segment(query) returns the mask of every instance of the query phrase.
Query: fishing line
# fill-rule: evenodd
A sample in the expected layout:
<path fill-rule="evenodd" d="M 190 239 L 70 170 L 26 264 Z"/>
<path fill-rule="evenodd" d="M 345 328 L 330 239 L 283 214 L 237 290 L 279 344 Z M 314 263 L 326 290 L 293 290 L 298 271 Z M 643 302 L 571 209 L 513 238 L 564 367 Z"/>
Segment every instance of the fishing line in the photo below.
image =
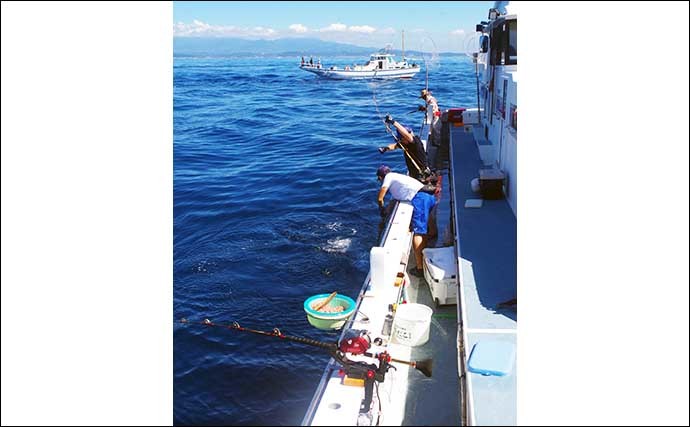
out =
<path fill-rule="evenodd" d="M 432 37 L 426 32 L 424 32 L 424 36 L 421 43 L 420 48 L 421 55 L 425 65 L 425 90 L 428 91 L 429 89 L 429 72 L 431 67 L 435 67 L 439 62 L 439 58 L 436 45 Z M 431 66 L 428 61 L 425 54 L 425 43 L 427 40 L 431 42 L 432 47 L 431 52 L 431 59 L 430 57 Z M 426 112 L 423 117 L 422 124 L 418 134 L 421 135 L 423 131 L 426 124 L 428 112 Z"/>
<path fill-rule="evenodd" d="M 376 89 L 379 84 L 375 80 L 369 83 L 372 93 L 372 97 L 377 115 L 385 127 L 386 132 L 395 140 L 397 145 L 402 148 L 405 154 L 410 160 L 421 176 L 424 172 L 417 163 L 409 152 L 392 131 L 389 125 L 385 120 L 380 110 L 378 101 L 376 95 Z M 434 47 L 432 54 L 432 60 L 436 55 L 436 47 L 432 38 L 427 35 Z M 428 89 L 428 68 L 426 59 L 424 56 L 424 52 L 422 52 L 422 58 L 424 61 L 427 72 L 427 91 Z M 418 134 L 421 135 L 425 122 L 424 118 L 422 125 Z M 387 45 L 384 49 L 385 51 L 389 51 L 391 45 Z M 379 69 L 375 69 L 373 78 L 375 78 Z"/>
<path fill-rule="evenodd" d="M 469 57 L 473 60 L 475 67 L 476 90 L 477 98 L 477 108 L 479 123 L 481 123 L 480 93 L 480 89 L 478 71 L 479 52 L 480 50 L 479 41 L 479 37 L 476 33 L 464 40 L 464 49 L 465 55 Z M 471 54 L 467 54 L 470 50 L 476 40 L 476 50 Z"/>
<path fill-rule="evenodd" d="M 380 83 L 373 81 L 369 84 L 372 91 L 372 96 L 377 114 L 379 118 L 384 125 L 387 133 L 388 133 L 397 141 L 392 131 L 380 111 L 378 103 L 376 96 L 376 87 Z"/>
<path fill-rule="evenodd" d="M 396 142 L 397 145 L 403 150 L 405 154 L 411 161 L 417 170 L 421 176 L 424 172 L 420 167 L 406 148 L 400 141 L 392 131 L 389 125 L 385 120 L 380 112 L 377 100 L 376 99 L 376 93 L 375 91 L 376 83 L 372 81 L 371 86 L 372 92 L 372 96 L 377 113 L 384 124 L 386 130 Z"/>

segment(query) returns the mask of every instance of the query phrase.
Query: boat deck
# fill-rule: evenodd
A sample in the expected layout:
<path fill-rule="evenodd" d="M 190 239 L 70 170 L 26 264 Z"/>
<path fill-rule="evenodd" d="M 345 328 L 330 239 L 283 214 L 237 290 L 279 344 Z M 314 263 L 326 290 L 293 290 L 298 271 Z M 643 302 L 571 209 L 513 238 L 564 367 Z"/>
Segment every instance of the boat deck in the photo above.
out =
<path fill-rule="evenodd" d="M 516 425 L 516 378 L 514 362 L 511 357 L 512 371 L 506 376 L 486 376 L 465 371 L 473 345 L 479 342 L 516 343 L 517 314 L 514 305 L 499 309 L 499 304 L 516 298 L 516 220 L 506 200 L 484 200 L 482 208 L 464 208 L 465 200 L 481 198 L 472 192 L 470 182 L 483 166 L 472 126 L 450 128 L 449 145 L 428 147 L 430 161 L 440 174 L 442 183 L 441 196 L 435 212 L 438 235 L 428 243 L 429 247 L 455 246 L 458 257 L 458 305 L 435 306 L 426 279 L 410 276 L 408 287 L 376 286 L 370 272 L 358 297 L 359 311 L 344 328 L 367 329 L 379 336 L 388 304 L 397 301 L 405 294 L 406 301 L 420 303 L 432 308 L 433 312 L 428 343 L 412 348 L 389 341 L 387 348 L 394 357 L 406 360 L 433 358 L 433 376 L 428 378 L 404 365 L 396 365 L 380 388 L 382 409 L 381 425 Z M 362 388 L 342 386 L 337 365 L 332 359 L 326 369 L 302 425 L 357 425 L 358 408 L 363 392 Z M 381 247 L 389 249 L 394 256 L 397 273 L 409 270 L 415 263 L 409 229 L 412 205 L 402 202 L 397 204 L 382 236 Z M 467 378 L 466 389 L 467 393 L 463 393 L 463 377 Z"/>
<path fill-rule="evenodd" d="M 433 309 L 429 340 L 425 345 L 412 348 L 412 359 L 416 360 L 433 357 L 433 376 L 428 378 L 411 371 L 408 381 L 408 388 L 403 425 L 460 425 L 459 387 L 457 357 L 457 314 L 455 305 L 447 305 L 436 307 L 425 279 L 411 276 L 411 284 L 408 288 L 409 301 L 423 304 Z M 436 208 L 436 219 L 439 237 L 429 243 L 429 247 L 441 247 L 453 245 L 452 236 L 450 206 L 450 197 L 448 168 L 437 170 L 442 177 L 442 190 L 439 203 Z M 436 147 L 430 146 L 428 150 L 430 161 L 442 153 L 436 151 Z M 409 264 L 415 265 L 414 257 L 411 253 Z"/>
<path fill-rule="evenodd" d="M 428 379 L 410 372 L 404 425 L 460 425 L 464 422 L 470 425 L 516 425 L 516 367 L 506 376 L 487 376 L 467 371 L 468 411 L 462 414 L 458 370 L 458 364 L 465 366 L 475 344 L 481 341 L 516 343 L 517 321 L 516 306 L 498 304 L 516 299 L 516 218 L 506 200 L 482 200 L 482 208 L 465 208 L 465 200 L 482 198 L 471 190 L 470 181 L 479 175 L 479 168 L 485 168 L 477 147 L 483 143 L 476 127 L 450 127 L 449 147 L 428 146 L 429 158 L 443 177 L 442 195 L 436 210 L 438 237 L 429 246 L 440 247 L 456 245 L 460 280 L 458 297 L 461 305 L 435 307 L 426 280 L 412 277 L 408 295 L 411 302 L 421 303 L 433 308 L 429 343 L 412 349 L 412 359 L 434 358 L 434 376 Z M 458 352 L 459 343 L 465 343 L 466 353 Z M 465 326 L 458 336 L 459 318 Z M 414 257 L 410 256 L 409 264 L 414 265 Z"/>
<path fill-rule="evenodd" d="M 459 353 L 459 361 L 465 367 L 474 347 L 479 341 L 517 344 L 517 304 L 500 304 L 512 301 L 516 303 L 517 292 L 516 279 L 516 218 L 506 200 L 483 200 L 480 208 L 465 208 L 465 200 L 482 198 L 471 190 L 471 180 L 479 175 L 479 169 L 486 167 L 480 158 L 477 141 L 480 141 L 479 128 L 467 127 L 451 127 L 450 138 L 451 190 L 453 205 L 455 238 L 460 270 L 460 305 L 458 309 L 463 327 L 460 338 L 465 343 L 464 352 Z M 516 370 L 513 354 L 511 358 L 512 370 L 505 376 L 488 376 L 467 371 L 467 423 L 471 425 L 516 425 Z"/>

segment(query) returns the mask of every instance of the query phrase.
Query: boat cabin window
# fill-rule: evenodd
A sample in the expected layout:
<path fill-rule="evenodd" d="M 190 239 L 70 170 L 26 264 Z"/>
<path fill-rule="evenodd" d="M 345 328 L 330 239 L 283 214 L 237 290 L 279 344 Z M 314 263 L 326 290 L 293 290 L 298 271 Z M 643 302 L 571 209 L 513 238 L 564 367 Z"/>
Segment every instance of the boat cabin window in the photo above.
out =
<path fill-rule="evenodd" d="M 517 65 L 517 20 L 512 20 L 507 23 L 508 31 L 508 48 L 506 64 L 509 65 Z"/>
<path fill-rule="evenodd" d="M 480 36 L 479 42 L 480 46 L 480 53 L 485 53 L 488 51 L 489 45 L 489 39 L 488 35 L 482 34 L 484 35 Z"/>
<path fill-rule="evenodd" d="M 491 65 L 517 65 L 517 20 L 510 20 L 498 25 L 492 29 L 490 41 L 491 43 Z"/>

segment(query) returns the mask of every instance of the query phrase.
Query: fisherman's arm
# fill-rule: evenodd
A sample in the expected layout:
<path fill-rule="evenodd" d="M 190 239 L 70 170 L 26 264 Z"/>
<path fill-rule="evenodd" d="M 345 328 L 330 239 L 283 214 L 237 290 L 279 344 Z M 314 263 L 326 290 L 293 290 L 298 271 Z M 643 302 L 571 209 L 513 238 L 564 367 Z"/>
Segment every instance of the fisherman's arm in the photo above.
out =
<path fill-rule="evenodd" d="M 388 190 L 388 187 L 381 187 L 381 188 L 378 194 L 378 204 L 379 208 L 383 208 L 384 206 L 384 199 L 386 194 Z"/>
<path fill-rule="evenodd" d="M 379 192 L 378 198 L 379 212 L 381 217 L 384 218 L 388 215 L 384 206 L 384 198 L 388 189 L 388 187 L 382 187 Z"/>
<path fill-rule="evenodd" d="M 384 152 L 396 149 L 398 145 L 397 143 L 393 143 L 388 145 L 379 147 L 378 150 L 380 153 L 384 153 Z"/>

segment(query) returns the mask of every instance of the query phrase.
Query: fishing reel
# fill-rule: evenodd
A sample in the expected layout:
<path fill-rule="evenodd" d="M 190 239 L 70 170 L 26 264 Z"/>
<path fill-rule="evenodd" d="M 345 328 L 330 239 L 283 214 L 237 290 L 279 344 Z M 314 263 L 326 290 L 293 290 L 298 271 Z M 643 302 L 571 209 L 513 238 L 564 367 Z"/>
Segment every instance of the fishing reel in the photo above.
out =
<path fill-rule="evenodd" d="M 372 341 L 369 332 L 365 330 L 347 329 L 344 333 L 333 356 L 342 366 L 341 373 L 351 379 L 362 380 L 364 385 L 364 397 L 360 403 L 358 425 L 373 425 L 372 404 L 374 400 L 374 390 L 377 383 L 382 383 L 389 369 L 396 368 L 389 363 L 393 360 L 387 352 L 379 354 L 371 354 L 367 352 L 370 348 Z M 359 360 L 355 361 L 348 358 L 347 355 L 362 355 L 375 359 L 370 362 Z"/>
<path fill-rule="evenodd" d="M 338 350 L 345 354 L 360 355 L 368 351 L 371 346 L 372 341 L 369 332 L 365 330 L 349 329 L 344 332 L 342 337 L 338 344 Z"/>

